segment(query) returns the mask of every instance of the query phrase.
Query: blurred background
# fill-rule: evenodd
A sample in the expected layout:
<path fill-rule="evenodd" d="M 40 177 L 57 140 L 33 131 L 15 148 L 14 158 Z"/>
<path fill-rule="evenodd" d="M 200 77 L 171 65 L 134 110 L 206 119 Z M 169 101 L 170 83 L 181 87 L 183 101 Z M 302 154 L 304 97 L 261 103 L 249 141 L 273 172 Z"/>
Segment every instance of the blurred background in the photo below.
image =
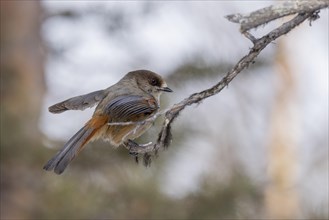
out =
<path fill-rule="evenodd" d="M 94 110 L 65 112 L 59 115 L 49 114 L 47 106 L 74 96 L 105 88 L 115 83 L 127 72 L 138 69 L 148 69 L 163 75 L 174 92 L 162 97 L 162 108 L 166 108 L 193 93 L 210 87 L 220 80 L 240 58 L 248 53 L 251 43 L 239 33 L 239 27 L 227 21 L 223 16 L 234 13 L 246 13 L 277 3 L 273 1 L 210 1 L 204 2 L 150 1 L 1 1 L 1 219 L 156 219 L 232 219 L 328 219 L 328 59 L 328 10 L 321 10 L 320 19 L 310 24 L 306 22 L 267 47 L 260 55 L 254 64 L 240 74 L 221 93 L 183 111 L 173 125 L 173 141 L 169 149 L 153 160 L 151 167 L 146 168 L 141 164 L 137 164 L 123 147 L 115 150 L 107 143 L 99 141 L 92 143 L 79 155 L 61 176 L 45 171 L 41 168 L 89 118 Z M 156 140 L 162 120 L 158 119 L 157 125 L 137 141 L 143 143 Z M 281 19 L 259 29 L 254 33 L 258 38 L 286 20 Z"/>

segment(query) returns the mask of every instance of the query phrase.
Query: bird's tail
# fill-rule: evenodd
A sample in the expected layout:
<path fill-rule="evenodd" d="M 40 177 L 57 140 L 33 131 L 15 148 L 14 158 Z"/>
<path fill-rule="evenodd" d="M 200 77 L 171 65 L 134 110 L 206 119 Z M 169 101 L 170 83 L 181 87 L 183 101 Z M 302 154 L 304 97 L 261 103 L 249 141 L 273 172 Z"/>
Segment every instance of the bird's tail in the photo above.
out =
<path fill-rule="evenodd" d="M 61 150 L 44 165 L 43 169 L 47 170 L 48 171 L 54 170 L 55 174 L 60 174 L 65 170 L 68 165 L 92 138 L 97 131 L 105 124 L 105 120 L 103 120 L 100 124 L 99 118 L 92 118 L 89 122 L 74 135 L 64 146 Z"/>

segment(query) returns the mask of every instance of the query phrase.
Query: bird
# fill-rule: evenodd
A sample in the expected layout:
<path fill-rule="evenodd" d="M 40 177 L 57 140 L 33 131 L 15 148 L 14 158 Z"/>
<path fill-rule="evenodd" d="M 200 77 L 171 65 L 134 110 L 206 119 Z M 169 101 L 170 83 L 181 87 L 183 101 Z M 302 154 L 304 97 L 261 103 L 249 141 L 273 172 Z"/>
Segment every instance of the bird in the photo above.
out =
<path fill-rule="evenodd" d="M 174 92 L 167 85 L 164 79 L 156 73 L 148 70 L 136 70 L 127 73 L 124 77 L 115 84 L 105 89 L 96 91 L 83 95 L 71 98 L 53 105 L 48 108 L 49 112 L 56 114 L 64 112 L 68 110 L 82 110 L 93 107 L 97 104 L 94 112 L 90 120 L 64 144 L 63 148 L 56 153 L 42 168 L 47 171 L 53 171 L 57 174 L 62 174 L 69 164 L 89 142 L 99 139 L 107 140 L 115 148 L 133 141 L 151 127 L 153 123 L 151 120 L 147 121 L 147 119 L 153 116 L 159 111 L 160 105 L 160 97 L 163 92 Z M 125 122 L 134 122 L 123 125 L 119 125 L 114 123 L 123 123 Z M 133 123 L 145 121 L 143 123 Z"/>

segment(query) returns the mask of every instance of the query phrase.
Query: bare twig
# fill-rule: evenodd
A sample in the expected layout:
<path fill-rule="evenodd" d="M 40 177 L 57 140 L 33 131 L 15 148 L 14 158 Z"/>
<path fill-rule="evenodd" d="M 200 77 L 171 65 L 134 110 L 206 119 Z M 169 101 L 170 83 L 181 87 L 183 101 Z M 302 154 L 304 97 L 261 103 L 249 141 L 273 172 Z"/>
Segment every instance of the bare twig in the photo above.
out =
<path fill-rule="evenodd" d="M 161 115 L 165 114 L 164 121 L 156 143 L 154 144 L 139 145 L 131 141 L 124 146 L 134 155 L 143 154 L 144 164 L 149 166 L 150 160 L 150 153 L 157 155 L 158 151 L 167 148 L 170 144 L 172 140 L 171 127 L 172 122 L 176 119 L 180 112 L 188 106 L 199 103 L 203 100 L 209 97 L 217 94 L 226 86 L 243 70 L 253 63 L 255 59 L 264 48 L 279 37 L 286 34 L 307 19 L 314 20 L 318 18 L 318 10 L 324 7 L 328 7 L 328 1 L 317 0 L 319 1 L 314 1 L 314 7 L 308 4 L 298 1 L 302 9 L 298 10 L 295 7 L 295 13 L 302 11 L 302 12 L 289 21 L 280 26 L 259 39 L 256 38 L 246 31 L 250 29 L 266 23 L 276 18 L 277 18 L 293 13 L 291 12 L 283 14 L 279 13 L 275 14 L 268 14 L 269 18 L 265 19 L 265 12 L 271 9 L 276 9 L 273 6 L 256 11 L 247 16 L 244 16 L 237 22 L 241 24 L 241 30 L 244 30 L 244 35 L 251 40 L 254 45 L 250 50 L 248 54 L 241 59 L 226 75 L 222 80 L 212 87 L 203 91 L 191 95 L 180 102 L 175 104 L 167 110 L 158 113 L 145 121 L 137 122 L 110 123 L 110 125 L 126 125 L 154 121 Z M 244 19 L 248 19 L 244 21 L 250 21 L 254 24 L 246 29 L 245 25 L 249 22 L 240 22 Z M 254 22 L 259 18 L 264 23 L 258 22 Z M 260 18 L 256 13 L 262 12 Z M 232 15 L 228 20 L 233 20 Z M 287 4 L 292 4 L 292 2 L 288 2 Z M 256 19 L 251 17 L 256 16 Z"/>
<path fill-rule="evenodd" d="M 311 13 L 321 9 L 329 6 L 329 0 L 311 0 L 307 1 L 303 0 L 298 0 L 296 1 L 288 1 L 274 6 L 270 6 L 253 12 L 247 15 L 235 14 L 225 16 L 229 21 L 240 24 L 240 30 L 242 34 L 249 30 L 265 24 L 276 19 L 289 15 L 305 13 Z"/>

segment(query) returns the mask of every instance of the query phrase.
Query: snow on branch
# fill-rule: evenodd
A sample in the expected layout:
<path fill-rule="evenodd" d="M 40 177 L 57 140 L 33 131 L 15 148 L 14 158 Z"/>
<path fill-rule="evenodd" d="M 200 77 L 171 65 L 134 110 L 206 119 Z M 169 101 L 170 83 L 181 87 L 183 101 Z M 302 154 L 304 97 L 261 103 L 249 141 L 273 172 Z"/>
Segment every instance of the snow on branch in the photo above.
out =
<path fill-rule="evenodd" d="M 138 161 L 138 155 L 143 154 L 144 165 L 148 166 L 151 161 L 151 155 L 157 156 L 159 151 L 167 148 L 170 144 L 172 140 L 171 126 L 173 122 L 182 111 L 188 106 L 199 103 L 203 100 L 209 97 L 217 94 L 224 88 L 243 70 L 253 63 L 255 59 L 266 46 L 281 36 L 286 34 L 308 19 L 312 21 L 320 17 L 318 15 L 319 10 L 328 7 L 329 2 L 324 0 L 316 0 L 312 1 L 289 1 L 277 6 L 272 6 L 264 8 L 243 16 L 239 14 L 226 16 L 227 20 L 241 24 L 240 30 L 246 37 L 252 41 L 253 45 L 248 54 L 241 58 L 237 63 L 226 75 L 222 80 L 212 87 L 203 91 L 195 93 L 165 110 L 158 113 L 149 119 L 147 121 L 155 121 L 158 116 L 165 114 L 161 130 L 158 136 L 156 143 L 150 143 L 143 145 L 139 145 L 133 141 L 129 141 L 124 145 L 130 152 L 132 154 L 136 156 L 136 161 Z M 267 23 L 272 20 L 292 14 L 297 14 L 295 17 L 270 32 L 261 38 L 257 39 L 246 31 Z M 126 123 L 116 123 L 116 125 L 125 125 L 136 122 L 124 122 Z M 146 121 L 137 122 L 143 125 Z"/>

